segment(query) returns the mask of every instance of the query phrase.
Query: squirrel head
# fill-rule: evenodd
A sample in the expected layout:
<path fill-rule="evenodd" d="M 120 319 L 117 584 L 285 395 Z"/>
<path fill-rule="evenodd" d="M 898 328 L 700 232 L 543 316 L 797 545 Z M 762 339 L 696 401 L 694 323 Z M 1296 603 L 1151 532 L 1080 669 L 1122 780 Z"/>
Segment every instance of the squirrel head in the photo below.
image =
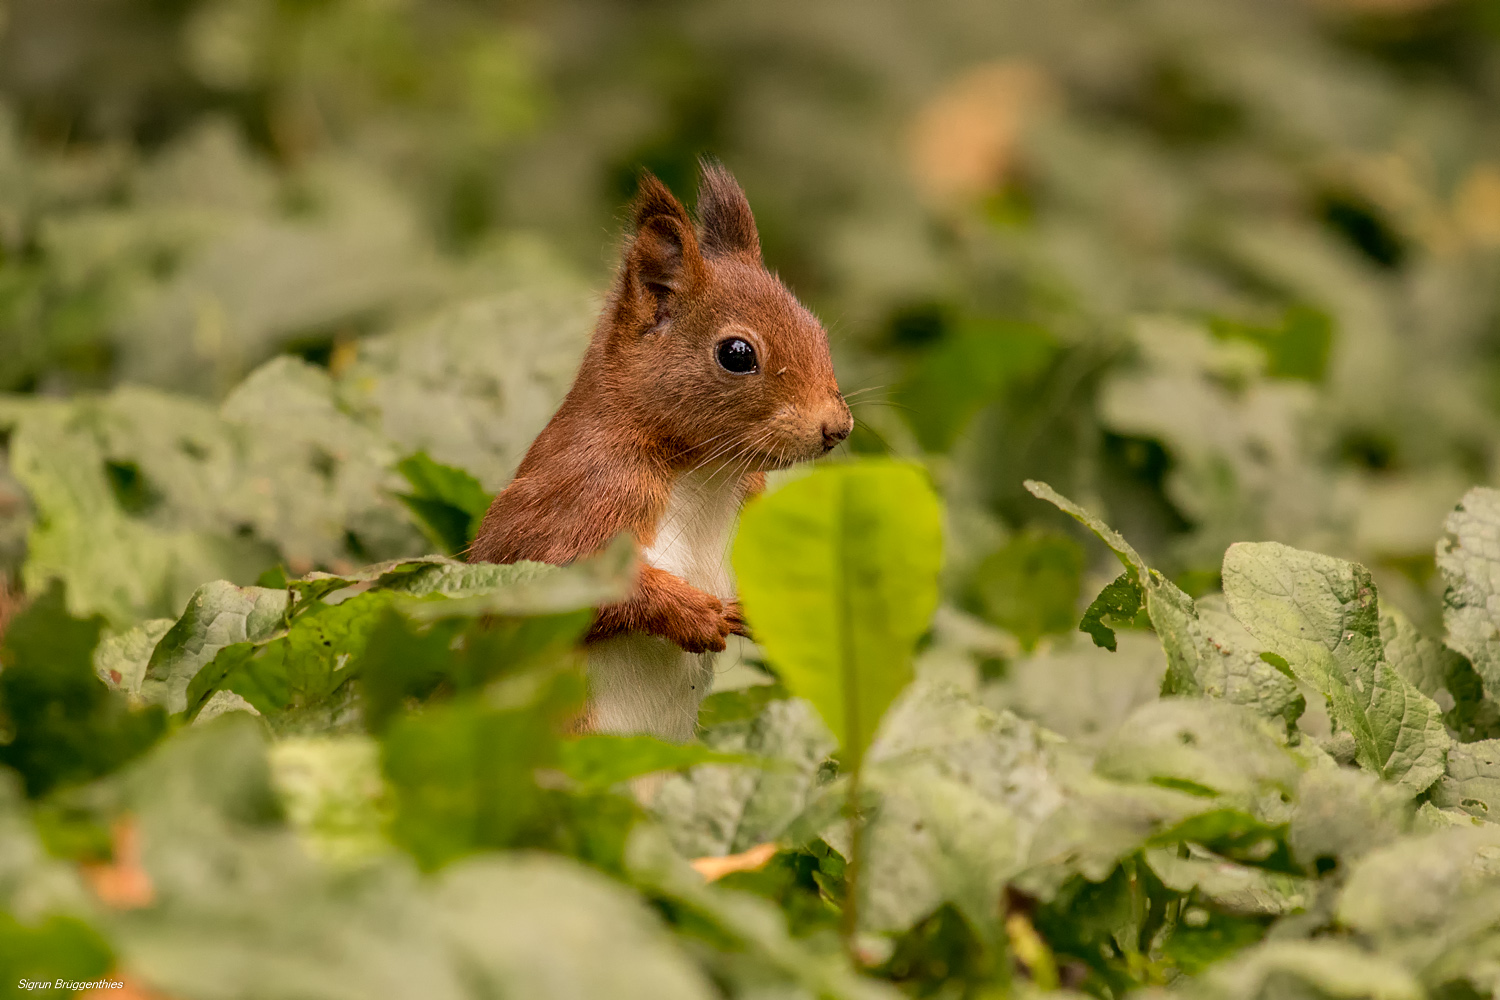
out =
<path fill-rule="evenodd" d="M 593 349 L 600 386 L 627 411 L 636 431 L 675 470 L 716 466 L 751 472 L 783 467 L 824 454 L 849 435 L 853 419 L 836 383 L 825 328 L 763 264 L 757 228 L 743 189 L 723 166 L 704 162 L 695 224 L 684 207 L 654 175 L 643 174 L 633 208 L 633 230 Z"/>

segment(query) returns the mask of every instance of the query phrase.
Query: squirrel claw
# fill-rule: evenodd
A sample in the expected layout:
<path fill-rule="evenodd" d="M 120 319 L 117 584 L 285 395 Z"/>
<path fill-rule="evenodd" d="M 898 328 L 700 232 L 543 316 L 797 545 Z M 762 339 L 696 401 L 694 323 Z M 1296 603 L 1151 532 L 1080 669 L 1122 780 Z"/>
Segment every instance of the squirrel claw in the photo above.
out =
<path fill-rule="evenodd" d="M 725 618 L 729 625 L 730 633 L 749 639 L 753 639 L 740 604 L 736 599 L 727 603 L 725 607 Z"/>

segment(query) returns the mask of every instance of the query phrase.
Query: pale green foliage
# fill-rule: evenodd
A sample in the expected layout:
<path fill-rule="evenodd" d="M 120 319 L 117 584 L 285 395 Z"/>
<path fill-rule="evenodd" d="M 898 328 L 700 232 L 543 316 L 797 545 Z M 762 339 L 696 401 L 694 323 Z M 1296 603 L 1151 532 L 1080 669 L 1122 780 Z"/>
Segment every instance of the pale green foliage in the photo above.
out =
<path fill-rule="evenodd" d="M 1225 552 L 1224 589 L 1233 613 L 1268 651 L 1282 657 L 1298 676 L 1328 698 L 1334 722 L 1353 734 L 1361 764 L 1417 793 L 1424 790 L 1442 773 L 1449 742 L 1437 705 L 1398 673 L 1385 660 L 1379 622 L 1377 593 L 1369 574 L 1362 566 L 1322 555 L 1295 550 L 1276 543 L 1238 543 Z"/>
<path fill-rule="evenodd" d="M 1500 562 L 1500 491 L 1477 487 L 1467 493 L 1446 522 L 1446 537 L 1439 545 L 1438 562 L 1448 586 L 1444 615 L 1450 646 L 1468 657 L 1490 692 L 1500 690 L 1500 587 L 1496 567 Z"/>

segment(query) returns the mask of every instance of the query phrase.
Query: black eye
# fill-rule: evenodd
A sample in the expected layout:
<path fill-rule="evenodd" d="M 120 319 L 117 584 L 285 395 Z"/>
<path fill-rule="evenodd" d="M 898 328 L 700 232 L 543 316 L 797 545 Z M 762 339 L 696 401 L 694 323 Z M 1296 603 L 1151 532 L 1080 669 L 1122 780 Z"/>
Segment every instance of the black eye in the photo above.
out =
<path fill-rule="evenodd" d="M 742 338 L 730 338 L 719 343 L 716 350 L 717 360 L 723 369 L 734 374 L 754 374 L 758 369 L 757 359 L 754 347 Z"/>

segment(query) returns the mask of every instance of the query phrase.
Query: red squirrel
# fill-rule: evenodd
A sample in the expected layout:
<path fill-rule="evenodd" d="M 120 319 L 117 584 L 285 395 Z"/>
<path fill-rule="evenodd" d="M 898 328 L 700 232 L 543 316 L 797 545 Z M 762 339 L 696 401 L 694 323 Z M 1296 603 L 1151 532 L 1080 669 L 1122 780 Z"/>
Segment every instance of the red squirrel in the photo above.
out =
<path fill-rule="evenodd" d="M 824 327 L 763 264 L 758 231 L 745 194 L 728 170 L 707 161 L 702 168 L 697 223 L 657 177 L 644 173 L 632 208 L 633 226 L 616 278 L 571 389 L 483 520 L 470 553 L 470 561 L 566 563 L 598 552 L 615 534 L 628 529 L 637 544 L 641 570 L 626 600 L 599 608 L 587 639 L 590 695 L 582 728 L 607 732 L 644 732 L 679 741 L 693 737 L 699 703 L 712 684 L 713 653 L 724 650 L 729 634 L 747 634 L 728 569 L 728 549 L 741 503 L 764 487 L 764 473 L 823 455 L 849 436 L 853 420 L 836 381 Z"/>

